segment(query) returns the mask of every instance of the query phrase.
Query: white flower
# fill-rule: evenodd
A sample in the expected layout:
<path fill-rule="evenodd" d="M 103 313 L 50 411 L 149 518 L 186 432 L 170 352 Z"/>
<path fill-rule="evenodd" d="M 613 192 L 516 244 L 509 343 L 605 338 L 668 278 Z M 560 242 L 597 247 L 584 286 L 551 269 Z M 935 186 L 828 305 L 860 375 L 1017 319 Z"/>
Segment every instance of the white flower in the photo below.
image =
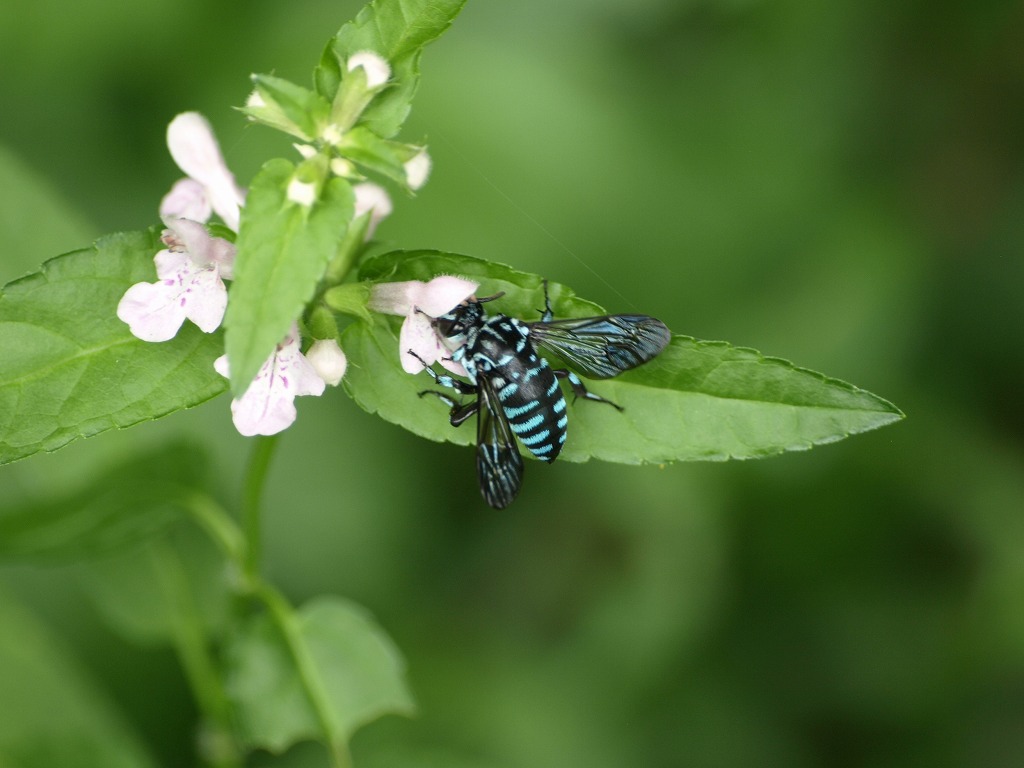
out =
<path fill-rule="evenodd" d="M 191 220 L 166 218 L 165 222 L 169 229 L 164 231 L 162 239 L 167 248 L 154 256 L 159 281 L 154 283 L 137 283 L 127 290 L 117 307 L 117 316 L 129 325 L 132 334 L 145 341 L 156 342 L 172 339 L 187 317 L 207 334 L 214 331 L 222 321 L 227 301 L 227 292 L 222 279 L 232 279 L 236 247 L 224 239 L 211 237 L 203 225 Z"/>
<path fill-rule="evenodd" d="M 343 139 L 343 133 L 339 126 L 333 123 L 331 123 L 325 127 L 321 133 L 321 139 L 326 143 L 330 145 L 339 145 Z"/>
<path fill-rule="evenodd" d="M 209 218 L 211 209 L 218 214 L 227 226 L 237 232 L 239 224 L 239 208 L 244 202 L 244 193 L 237 185 L 233 176 L 227 167 L 211 127 L 203 116 L 195 112 L 186 112 L 175 117 L 168 126 L 167 135 L 168 148 L 175 162 L 188 177 L 188 182 L 182 189 L 179 182 L 161 202 L 160 215 L 194 219 L 204 223 Z M 196 217 L 196 210 L 205 212 L 204 216 Z"/>
<path fill-rule="evenodd" d="M 368 241 L 372 237 L 379 222 L 391 214 L 393 209 L 391 200 L 386 191 L 380 186 L 371 182 L 365 182 L 354 185 L 353 189 L 355 196 L 355 218 L 369 212 L 370 218 L 365 237 Z"/>
<path fill-rule="evenodd" d="M 286 196 L 288 200 L 304 207 L 311 207 L 316 200 L 317 196 L 317 186 L 313 183 L 300 181 L 298 178 L 293 178 L 289 184 L 287 189 Z"/>
<path fill-rule="evenodd" d="M 347 69 L 351 71 L 358 67 L 362 67 L 365 73 L 367 87 L 372 89 L 384 85 L 390 77 L 390 67 L 387 61 L 374 51 L 359 51 L 350 56 L 347 62 Z"/>
<path fill-rule="evenodd" d="M 466 372 L 462 365 L 450 360 L 450 352 L 440 341 L 431 323 L 431 319 L 445 314 L 474 293 L 479 283 L 452 276 L 439 276 L 428 282 L 417 281 L 382 283 L 373 287 L 368 305 L 371 310 L 405 316 L 400 333 L 400 360 L 405 371 L 414 374 L 423 370 L 425 364 L 429 365 L 438 361 L 446 368 L 454 373 L 465 376 Z M 409 350 L 413 351 L 422 361 L 409 354 Z"/>
<path fill-rule="evenodd" d="M 276 434 L 291 425 L 297 417 L 294 398 L 298 396 L 324 394 L 325 382 L 317 373 L 310 362 L 300 351 L 298 329 L 293 325 L 289 333 L 261 367 L 255 378 L 241 398 L 233 399 L 231 405 L 233 423 L 240 434 L 247 436 Z M 222 376 L 229 377 L 227 356 L 223 355 L 214 362 L 214 367 Z"/>
<path fill-rule="evenodd" d="M 407 183 L 410 189 L 417 190 L 425 184 L 429 175 L 431 168 L 431 160 L 425 148 L 421 150 L 409 160 L 404 163 L 404 167 Z"/>
<path fill-rule="evenodd" d="M 335 339 L 322 339 L 314 342 L 307 351 L 306 357 L 319 377 L 323 379 L 328 385 L 337 386 L 343 377 L 347 368 L 347 358 Z"/>
<path fill-rule="evenodd" d="M 160 213 L 162 217 L 172 217 L 186 219 L 203 223 L 208 221 L 212 213 L 211 203 L 202 184 L 190 178 L 182 178 L 176 182 L 162 200 L 160 206 Z"/>

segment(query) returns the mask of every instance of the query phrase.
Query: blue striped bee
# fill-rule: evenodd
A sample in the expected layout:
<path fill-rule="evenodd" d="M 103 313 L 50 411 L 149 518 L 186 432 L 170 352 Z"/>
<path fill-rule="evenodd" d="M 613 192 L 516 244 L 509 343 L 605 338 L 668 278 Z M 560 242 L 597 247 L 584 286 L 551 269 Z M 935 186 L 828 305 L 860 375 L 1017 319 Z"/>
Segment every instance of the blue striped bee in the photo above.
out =
<path fill-rule="evenodd" d="M 476 464 L 482 496 L 491 507 L 501 509 L 511 504 L 520 490 L 524 468 L 515 437 L 537 458 L 552 463 L 561 451 L 567 435 L 567 405 L 558 381 L 567 380 L 575 396 L 608 404 L 622 412 L 622 407 L 588 391 L 576 373 L 563 369 L 554 369 L 537 352 L 535 345 L 550 351 L 589 378 L 606 379 L 651 360 L 666 347 L 672 335 L 663 322 L 645 315 L 620 315 L 554 320 L 545 280 L 545 308 L 539 322 L 526 322 L 501 314 L 487 316 L 482 304 L 502 297 L 503 293 L 481 299 L 471 298 L 431 322 L 452 353 L 450 358 L 465 367 L 468 383 L 425 367 L 437 384 L 477 399 L 462 404 L 442 392 L 430 390 L 418 393 L 435 395 L 450 407 L 449 420 L 455 428 L 477 414 Z"/>

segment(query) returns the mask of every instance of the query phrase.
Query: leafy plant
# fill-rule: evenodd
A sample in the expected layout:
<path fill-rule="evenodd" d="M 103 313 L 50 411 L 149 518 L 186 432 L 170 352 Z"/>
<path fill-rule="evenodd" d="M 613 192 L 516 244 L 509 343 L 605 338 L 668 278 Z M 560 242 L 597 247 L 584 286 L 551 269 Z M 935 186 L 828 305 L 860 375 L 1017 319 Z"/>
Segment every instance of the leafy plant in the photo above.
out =
<path fill-rule="evenodd" d="M 0 519 L 0 559 L 88 562 L 92 588 L 107 591 L 115 622 L 127 636 L 175 646 L 204 719 L 203 760 L 211 766 L 239 766 L 257 748 L 279 753 L 302 739 L 320 740 L 335 767 L 349 764 L 348 743 L 357 728 L 383 714 L 415 711 L 400 653 L 364 610 L 330 596 L 295 607 L 261 574 L 261 496 L 276 438 L 296 417 L 295 396 L 322 394 L 338 382 L 360 407 L 429 440 L 473 443 L 474 431 L 452 429 L 441 404 L 422 402 L 423 377 L 410 376 L 401 340 L 418 307 L 382 311 L 382 296 L 401 284 L 429 285 L 438 275 L 459 275 L 476 289 L 501 296 L 493 311 L 534 320 L 544 301 L 542 277 L 474 257 L 426 250 L 369 254 L 368 236 L 391 207 L 380 187 L 366 185 L 366 175 L 380 176 L 410 192 L 423 185 L 430 167 L 426 147 L 394 140 L 410 110 L 423 49 L 449 27 L 465 0 L 375 0 L 330 41 L 316 68 L 311 89 L 269 75 L 255 75 L 253 95 L 243 110 L 253 120 L 298 139 L 299 160 L 270 159 L 242 192 L 221 160 L 204 119 L 183 115 L 170 148 L 189 178 L 163 201 L 164 229 L 113 234 L 46 262 L 38 271 L 6 285 L 0 298 L 0 464 L 59 449 L 75 440 L 153 420 L 198 405 L 230 389 L 235 424 L 243 434 L 257 435 L 237 516 L 221 501 L 194 446 L 171 445 L 139 457 L 52 503 L 9 508 Z M 862 389 L 751 350 L 677 335 L 656 360 L 591 388 L 625 409 L 570 407 L 571 437 L 562 455 L 568 461 L 602 460 L 632 464 L 762 457 L 830 442 L 902 419 L 898 408 Z M 94 719 L 66 724 L 69 743 L 86 733 L 103 765 L 147 764 L 134 747 L 106 752 L 101 735 L 121 727 L 98 710 Z M 551 281 L 552 306 L 557 317 L 602 316 L 603 309 Z M 43 765 L 41 753 L 0 737 L 0 746 L 20 765 Z M 194 550 L 179 543 L 198 528 L 216 548 L 193 563 Z M 57 739 L 44 759 L 75 766 L 71 748 Z M 30 664 L 46 668 L 49 648 L 41 642 Z M 29 624 L 14 611 L 1 626 Z M 198 227 L 213 209 L 223 223 Z M 40 695 L 54 682 L 44 675 Z M 2 637 L 0 653 L 14 653 Z"/>

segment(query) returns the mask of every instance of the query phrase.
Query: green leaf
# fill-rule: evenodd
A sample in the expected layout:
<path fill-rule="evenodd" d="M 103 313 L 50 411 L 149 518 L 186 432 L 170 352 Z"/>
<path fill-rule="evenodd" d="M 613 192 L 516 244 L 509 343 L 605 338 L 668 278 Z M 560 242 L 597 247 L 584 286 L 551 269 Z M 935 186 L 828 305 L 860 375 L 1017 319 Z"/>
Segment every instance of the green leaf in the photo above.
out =
<path fill-rule="evenodd" d="M 345 68 L 345 63 L 351 54 L 366 50 L 374 51 L 386 59 L 392 67 L 391 82 L 386 90 L 376 96 L 364 113 L 361 122 L 380 136 L 388 138 L 396 134 L 407 117 L 419 77 L 419 60 L 424 47 L 445 32 L 464 5 L 465 0 L 376 0 L 360 11 L 355 20 L 344 25 L 329 45 L 315 73 L 315 81 L 319 92 L 329 100 L 333 100 Z"/>
<path fill-rule="evenodd" d="M 404 187 L 408 187 L 404 163 L 414 155 L 416 150 L 408 145 L 384 139 L 362 126 L 357 126 L 343 136 L 342 141 L 338 146 L 339 154 L 371 170 L 386 176 Z"/>
<path fill-rule="evenodd" d="M 330 107 L 326 100 L 318 93 L 280 78 L 268 75 L 253 75 L 252 79 L 255 87 L 265 102 L 264 106 L 248 106 L 241 108 L 242 112 L 307 141 L 319 136 L 323 127 L 326 123 Z"/>
<path fill-rule="evenodd" d="M 0 713 L 0 765 L 21 768 L 97 768 L 155 768 L 156 763 L 107 697 L 87 677 L 69 653 L 45 627 L 17 605 L 11 595 L 0 593 Z"/>
<path fill-rule="evenodd" d="M 0 511 L 0 559 L 48 558 L 73 559 L 112 551 L 158 535 L 179 517 L 187 496 L 204 482 L 207 460 L 202 451 L 192 444 L 174 444 L 132 458 L 120 466 L 100 476 L 86 488 L 60 498 Z"/>
<path fill-rule="evenodd" d="M 804 449 L 888 424 L 903 417 L 901 412 L 887 401 L 846 383 L 748 349 L 677 335 L 658 359 L 614 379 L 586 384 L 588 389 L 624 407 L 624 413 L 598 403 L 579 401 L 570 407 L 568 440 L 561 456 L 573 462 L 593 458 L 624 463 L 646 463 L 764 457 L 785 451 Z M 351 364 L 344 381 L 347 390 L 361 407 L 428 439 L 466 444 L 475 442 L 474 427 L 453 428 L 447 422 L 447 409 L 442 403 L 418 398 L 417 392 L 436 388 L 425 375 L 416 377 L 403 373 L 398 358 L 397 320 L 377 317 L 374 323 L 354 322 L 343 335 L 342 343 Z M 480 282 L 479 296 L 506 292 L 487 309 L 530 320 L 538 319 L 544 301 L 541 277 L 465 256 L 428 251 L 386 253 L 365 262 L 359 277 L 374 281 L 428 280 L 439 274 L 457 274 Z M 599 306 L 578 299 L 569 288 L 553 283 L 549 284 L 555 317 L 578 317 L 606 314 Z"/>
<path fill-rule="evenodd" d="M 152 420 L 208 400 L 226 389 L 226 381 L 213 370 L 213 360 L 222 353 L 220 334 L 205 334 L 188 322 L 171 342 L 149 343 L 136 339 L 116 316 L 117 305 L 125 291 L 136 282 L 156 280 L 153 256 L 162 247 L 155 232 L 115 234 L 98 240 L 93 247 L 60 256 L 44 264 L 40 271 L 7 285 L 0 296 L 0 461 L 4 464 L 42 451 L 53 451 L 75 439 Z"/>
<path fill-rule="evenodd" d="M 412 714 L 414 705 L 404 680 L 404 664 L 397 650 L 381 629 L 358 606 L 334 597 L 312 600 L 289 618 L 296 624 L 299 641 L 312 660 L 317 686 L 324 692 L 331 728 L 343 740 L 351 736 L 359 727 L 387 713 Z M 227 690 L 235 705 L 243 737 L 249 745 L 280 752 L 299 740 L 321 737 L 322 730 L 288 643 L 267 615 L 254 616 L 228 648 Z"/>
<path fill-rule="evenodd" d="M 284 159 L 274 159 L 265 164 L 250 187 L 239 233 L 235 277 L 225 318 L 227 351 L 233 391 L 240 396 L 311 299 L 353 216 L 354 198 L 350 184 L 342 178 L 334 178 L 325 183 L 318 199 L 310 208 L 287 200 L 287 190 L 296 168 Z"/>

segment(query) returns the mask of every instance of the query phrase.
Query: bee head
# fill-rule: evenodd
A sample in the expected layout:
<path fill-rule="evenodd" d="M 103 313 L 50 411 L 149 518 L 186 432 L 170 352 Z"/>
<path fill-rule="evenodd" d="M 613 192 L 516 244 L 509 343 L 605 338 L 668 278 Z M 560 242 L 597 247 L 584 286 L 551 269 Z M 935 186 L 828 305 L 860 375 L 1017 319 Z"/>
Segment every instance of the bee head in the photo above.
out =
<path fill-rule="evenodd" d="M 472 298 L 466 300 L 448 312 L 434 319 L 433 324 L 439 335 L 445 339 L 461 343 L 470 329 L 481 324 L 485 316 L 482 303 L 496 299 L 505 294 L 503 292 L 492 296 L 480 299 Z"/>

